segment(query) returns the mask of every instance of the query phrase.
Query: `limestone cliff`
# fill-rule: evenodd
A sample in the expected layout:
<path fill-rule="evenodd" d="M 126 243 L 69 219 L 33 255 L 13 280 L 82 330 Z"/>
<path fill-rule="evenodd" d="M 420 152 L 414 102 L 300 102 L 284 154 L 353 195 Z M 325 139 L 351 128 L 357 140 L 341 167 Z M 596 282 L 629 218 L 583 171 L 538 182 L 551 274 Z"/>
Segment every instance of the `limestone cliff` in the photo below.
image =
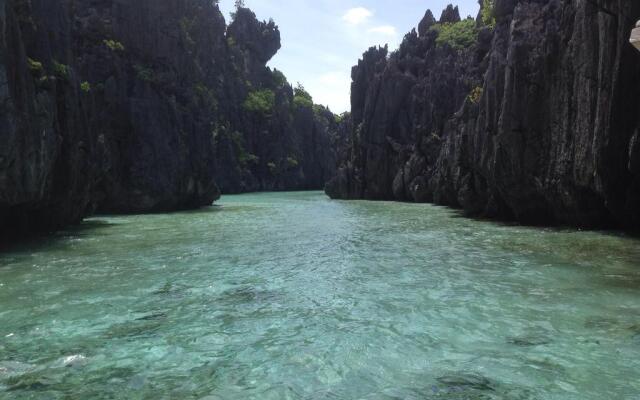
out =
<path fill-rule="evenodd" d="M 640 55 L 629 43 L 629 34 L 640 13 L 640 2 L 628 0 L 570 1 L 496 0 L 483 19 L 461 21 L 456 9 L 449 7 L 437 22 L 428 11 L 418 29 L 407 35 L 398 51 L 388 55 L 386 49 L 372 47 L 353 70 L 352 97 L 353 131 L 336 177 L 326 186 L 327 193 L 335 198 L 389 199 L 428 202 L 463 208 L 469 214 L 506 219 L 535 224 L 559 223 L 590 227 L 639 228 L 640 219 Z"/>
<path fill-rule="evenodd" d="M 320 189 L 334 172 L 336 160 L 328 144 L 338 126 L 332 113 L 310 102 L 296 102 L 296 92 L 281 73 L 265 66 L 280 47 L 280 33 L 274 22 L 259 22 L 250 10 L 241 7 L 228 27 L 217 5 L 209 0 L 92 0 L 88 1 L 0 0 L 0 236 L 13 236 L 57 229 L 95 212 L 152 212 L 185 209 L 211 204 L 221 194 L 257 190 Z"/>

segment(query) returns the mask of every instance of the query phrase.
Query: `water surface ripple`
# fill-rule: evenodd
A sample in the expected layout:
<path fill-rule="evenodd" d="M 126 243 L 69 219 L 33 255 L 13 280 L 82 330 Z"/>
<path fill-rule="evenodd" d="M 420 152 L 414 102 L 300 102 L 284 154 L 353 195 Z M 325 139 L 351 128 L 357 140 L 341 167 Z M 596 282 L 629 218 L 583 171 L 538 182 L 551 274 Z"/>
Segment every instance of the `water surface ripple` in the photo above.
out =
<path fill-rule="evenodd" d="M 80 227 L 0 254 L 0 399 L 575 399 L 640 399 L 640 242 L 615 234 L 506 226 L 460 218 L 450 210 L 429 205 L 331 201 L 319 192 L 225 196 L 217 207 L 177 214 L 91 218 Z"/>

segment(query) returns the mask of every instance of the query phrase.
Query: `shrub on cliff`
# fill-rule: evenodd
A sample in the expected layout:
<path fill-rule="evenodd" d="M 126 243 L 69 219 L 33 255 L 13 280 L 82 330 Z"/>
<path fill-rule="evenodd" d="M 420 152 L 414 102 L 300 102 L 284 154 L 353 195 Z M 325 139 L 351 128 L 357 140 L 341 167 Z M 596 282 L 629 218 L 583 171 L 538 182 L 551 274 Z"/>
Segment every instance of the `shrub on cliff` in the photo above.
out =
<path fill-rule="evenodd" d="M 442 23 L 434 24 L 431 29 L 439 33 L 435 43 L 439 46 L 447 45 L 457 50 L 461 50 L 470 46 L 476 41 L 477 33 L 476 22 L 470 18 L 454 23 Z"/>
<path fill-rule="evenodd" d="M 32 74 L 38 76 L 43 72 L 43 64 L 40 62 L 30 58 L 27 58 L 27 61 L 28 67 Z"/>
<path fill-rule="evenodd" d="M 287 157 L 286 161 L 289 168 L 295 168 L 299 166 L 299 164 L 298 160 L 294 157 L 290 156 L 291 157 Z"/>
<path fill-rule="evenodd" d="M 272 72 L 273 79 L 275 84 L 278 88 L 284 87 L 284 86 L 288 85 L 288 82 L 285 75 L 280 71 L 276 69 L 275 68 Z"/>
<path fill-rule="evenodd" d="M 107 48 L 108 47 L 111 51 L 116 51 L 123 52 L 125 49 L 124 45 L 120 42 L 115 40 L 109 39 L 105 39 L 103 42 Z"/>
<path fill-rule="evenodd" d="M 150 68 L 146 66 L 138 64 L 134 65 L 134 67 L 136 74 L 137 78 L 143 81 L 148 82 L 153 82 L 157 79 L 156 78 L 154 71 Z"/>
<path fill-rule="evenodd" d="M 474 104 L 478 104 L 480 101 L 482 97 L 483 93 L 483 88 L 479 86 L 478 86 L 473 89 L 472 90 L 468 96 L 468 100 Z"/>
<path fill-rule="evenodd" d="M 68 80 L 70 76 L 70 70 L 69 66 L 60 63 L 55 60 L 53 60 L 53 71 L 55 75 L 59 78 L 64 80 Z"/>
<path fill-rule="evenodd" d="M 270 114 L 273 109 L 275 105 L 275 93 L 268 89 L 264 89 L 260 90 L 257 90 L 249 93 L 246 99 L 242 106 L 248 111 L 264 115 Z"/>
<path fill-rule="evenodd" d="M 481 15 L 482 21 L 484 25 L 490 27 L 492 30 L 495 26 L 496 22 L 494 11 L 495 4 L 495 0 L 484 0 L 481 10 Z"/>
<path fill-rule="evenodd" d="M 294 90 L 294 105 L 299 108 L 312 108 L 314 104 L 313 105 L 313 100 L 311 95 L 306 90 L 302 84 L 298 83 L 297 87 Z"/>

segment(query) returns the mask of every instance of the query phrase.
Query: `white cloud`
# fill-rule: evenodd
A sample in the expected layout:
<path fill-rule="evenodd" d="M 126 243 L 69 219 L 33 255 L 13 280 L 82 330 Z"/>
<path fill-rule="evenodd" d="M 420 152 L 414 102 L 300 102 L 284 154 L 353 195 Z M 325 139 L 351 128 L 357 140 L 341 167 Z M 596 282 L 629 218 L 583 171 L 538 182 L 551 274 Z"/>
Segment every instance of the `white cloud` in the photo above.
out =
<path fill-rule="evenodd" d="M 350 9 L 343 15 L 342 19 L 351 25 L 357 25 L 361 24 L 373 16 L 373 12 L 363 7 L 358 7 Z"/>
<path fill-rule="evenodd" d="M 370 33 L 381 34 L 387 36 L 395 36 L 397 35 L 397 31 L 395 27 L 390 25 L 381 25 L 383 26 L 379 26 L 369 29 L 368 32 Z"/>
<path fill-rule="evenodd" d="M 313 95 L 314 100 L 317 104 L 328 105 L 333 112 L 340 113 L 350 108 L 350 92 L 351 78 L 348 71 L 332 71 L 321 74 L 319 76 L 309 79 L 306 87 Z"/>

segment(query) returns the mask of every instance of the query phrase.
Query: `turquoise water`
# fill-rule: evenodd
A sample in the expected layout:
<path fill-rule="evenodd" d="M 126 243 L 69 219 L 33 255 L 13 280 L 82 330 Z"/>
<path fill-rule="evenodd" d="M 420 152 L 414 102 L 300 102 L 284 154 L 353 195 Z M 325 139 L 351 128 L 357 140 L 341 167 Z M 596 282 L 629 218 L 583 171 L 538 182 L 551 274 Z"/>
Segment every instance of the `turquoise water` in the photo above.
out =
<path fill-rule="evenodd" d="M 219 201 L 221 206 L 177 214 L 91 218 L 80 227 L 0 254 L 0 399 L 561 399 L 640 399 L 640 241 L 618 235 L 509 226 L 460 218 L 450 210 L 429 205 L 331 201 L 319 192 L 228 196 Z"/>

